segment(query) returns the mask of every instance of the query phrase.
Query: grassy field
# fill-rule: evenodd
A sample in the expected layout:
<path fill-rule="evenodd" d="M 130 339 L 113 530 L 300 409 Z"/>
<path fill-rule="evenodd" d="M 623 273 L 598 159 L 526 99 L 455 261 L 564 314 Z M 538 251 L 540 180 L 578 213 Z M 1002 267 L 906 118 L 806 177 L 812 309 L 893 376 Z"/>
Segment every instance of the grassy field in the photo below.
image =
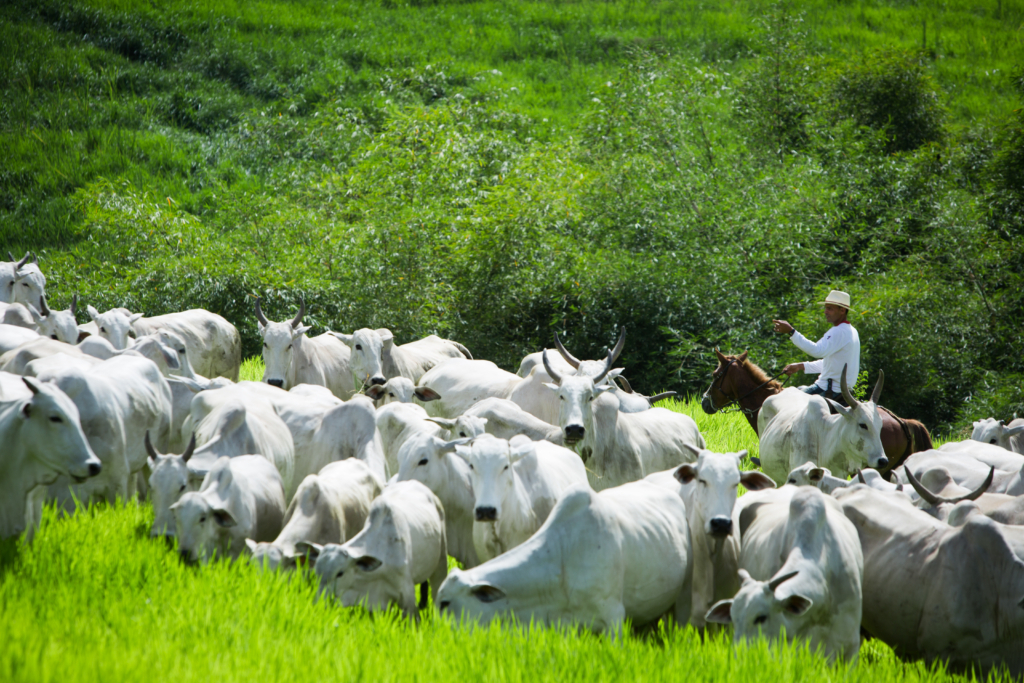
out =
<path fill-rule="evenodd" d="M 759 645 L 734 649 L 726 635 L 703 639 L 692 629 L 667 628 L 614 642 L 587 634 L 524 626 L 483 629 L 449 623 L 428 610 L 419 627 L 404 622 L 393 614 L 376 617 L 315 600 L 315 585 L 308 575 L 283 576 L 259 573 L 246 564 L 221 562 L 199 567 L 184 566 L 165 542 L 147 537 L 153 516 L 149 505 L 100 506 L 63 520 L 48 509 L 33 546 L 7 542 L 0 549 L 0 680 L 38 683 L 150 679 L 175 681 L 338 680 L 436 681 L 441 680 L 548 681 L 780 681 L 939 681 L 971 680 L 936 667 L 900 662 L 885 645 L 875 641 L 865 643 L 858 666 L 830 665 L 800 647 Z M 693 400 L 667 404 L 696 418 L 713 450 L 757 449 L 753 432 L 738 415 L 706 416 Z"/>

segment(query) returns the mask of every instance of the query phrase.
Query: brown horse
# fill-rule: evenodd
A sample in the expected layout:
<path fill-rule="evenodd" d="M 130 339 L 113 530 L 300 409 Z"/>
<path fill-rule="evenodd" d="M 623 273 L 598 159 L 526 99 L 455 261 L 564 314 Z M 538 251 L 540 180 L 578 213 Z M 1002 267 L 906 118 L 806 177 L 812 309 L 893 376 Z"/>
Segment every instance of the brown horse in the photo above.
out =
<path fill-rule="evenodd" d="M 712 414 L 733 404 L 744 414 L 754 431 L 758 432 L 758 416 L 761 406 L 767 398 L 782 391 L 782 384 L 769 377 L 762 369 L 750 361 L 746 352 L 739 355 L 723 355 L 716 348 L 715 352 L 719 362 L 712 376 L 712 382 L 702 399 L 702 407 L 705 413 Z M 881 441 L 890 466 L 880 473 L 884 475 L 900 466 L 912 453 L 933 449 L 933 445 L 927 427 L 917 420 L 900 418 L 886 408 L 878 405 L 878 411 L 882 418 Z"/>

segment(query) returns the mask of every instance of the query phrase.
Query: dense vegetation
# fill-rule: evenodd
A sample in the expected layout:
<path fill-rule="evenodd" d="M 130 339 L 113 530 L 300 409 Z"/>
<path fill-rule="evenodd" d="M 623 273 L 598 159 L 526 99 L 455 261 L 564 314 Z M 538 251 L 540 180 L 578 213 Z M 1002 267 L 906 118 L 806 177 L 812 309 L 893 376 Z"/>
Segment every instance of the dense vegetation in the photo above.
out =
<path fill-rule="evenodd" d="M 271 318 L 291 317 L 301 295 L 318 329 L 389 326 L 402 341 L 435 332 L 464 342 L 475 354 L 511 368 L 561 329 L 574 353 L 594 358 L 623 326 L 630 335 L 623 361 L 636 388 L 696 390 L 708 380 L 712 348 L 743 350 L 769 370 L 801 356 L 769 330 L 771 317 L 787 317 L 809 336 L 824 331 L 815 302 L 834 286 L 852 291 L 866 369 L 887 371 L 886 404 L 944 430 L 983 416 L 1024 412 L 1024 114 L 1024 5 L 999 0 L 807 2 L 427 2 L 138 2 L 134 0 L 6 0 L 0 11 L 0 251 L 39 251 L 55 304 L 65 305 L 74 291 L 101 310 L 119 304 L 151 315 L 198 305 L 222 313 L 242 329 L 247 355 L 259 352 L 251 296 L 262 295 Z"/>
<path fill-rule="evenodd" d="M 162 540 L 147 538 L 153 515 L 149 504 L 112 507 L 100 506 L 61 520 L 52 509 L 46 511 L 40 532 L 30 547 L 11 540 L 0 544 L 0 677 L 11 683 L 69 683 L 147 678 L 181 681 L 400 681 L 617 681 L 774 682 L 841 680 L 851 683 L 883 681 L 943 683 L 973 679 L 918 662 L 903 663 L 879 640 L 864 643 L 857 666 L 829 666 L 824 659 L 799 647 L 757 645 L 734 650 L 726 632 L 702 640 L 691 628 L 627 636 L 618 645 L 601 636 L 549 629 L 455 628 L 428 611 L 419 627 L 404 622 L 395 614 L 374 617 L 324 601 L 315 604 L 315 581 L 310 577 L 261 574 L 245 563 L 216 563 L 201 567 L 185 566 Z M 696 402 L 668 404 L 693 416 L 714 450 L 756 449 L 757 439 L 742 416 L 705 416 Z M 1011 680 L 996 673 L 989 680 Z"/>

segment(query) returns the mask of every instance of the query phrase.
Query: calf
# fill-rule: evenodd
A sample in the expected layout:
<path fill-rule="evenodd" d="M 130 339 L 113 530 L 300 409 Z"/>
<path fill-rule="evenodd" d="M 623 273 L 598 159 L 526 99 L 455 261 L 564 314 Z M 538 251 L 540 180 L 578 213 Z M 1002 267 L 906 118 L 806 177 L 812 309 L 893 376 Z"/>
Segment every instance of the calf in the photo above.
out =
<path fill-rule="evenodd" d="M 238 558 L 246 549 L 246 538 L 258 541 L 271 541 L 280 533 L 286 505 L 280 474 L 264 456 L 244 455 L 231 458 L 225 456 L 218 459 L 206 475 L 198 492 L 186 492 L 171 508 L 174 517 L 180 555 L 188 562 L 207 562 L 214 557 Z"/>
<path fill-rule="evenodd" d="M 407 615 L 419 620 L 415 586 L 429 581 L 432 596 L 436 599 L 437 590 L 447 575 L 447 550 L 445 532 L 445 512 L 438 498 L 420 483 L 410 481 L 391 484 L 373 501 L 364 527 L 354 538 L 342 545 L 330 544 L 318 549 L 315 571 L 320 580 L 319 595 L 331 594 L 346 607 L 362 604 L 372 612 L 384 610 L 394 603 Z"/>
<path fill-rule="evenodd" d="M 856 531 L 837 502 L 814 488 L 788 486 L 778 490 L 744 495 L 733 516 L 741 535 L 741 587 L 735 598 L 717 602 L 707 614 L 708 621 L 734 624 L 734 640 L 738 642 L 764 636 L 774 641 L 779 638 L 807 640 L 812 649 L 820 649 L 831 660 L 837 658 L 854 660 L 859 652 L 864 560 Z"/>
<path fill-rule="evenodd" d="M 636 626 L 648 625 L 666 614 L 673 614 L 677 622 L 684 625 L 690 614 L 692 560 L 685 505 L 676 493 L 643 480 L 597 493 L 580 483 L 564 493 L 541 528 L 522 544 L 473 569 L 453 571 L 436 596 L 441 612 L 486 623 L 497 617 L 515 617 L 522 623 L 536 622 L 551 625 L 576 625 L 598 633 L 620 634 L 627 618 Z"/>

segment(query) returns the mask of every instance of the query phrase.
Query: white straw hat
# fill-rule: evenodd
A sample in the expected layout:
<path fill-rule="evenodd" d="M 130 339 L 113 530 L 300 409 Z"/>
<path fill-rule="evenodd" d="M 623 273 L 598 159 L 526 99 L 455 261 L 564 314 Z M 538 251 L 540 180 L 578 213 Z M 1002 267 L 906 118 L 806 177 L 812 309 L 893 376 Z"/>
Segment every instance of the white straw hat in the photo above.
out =
<path fill-rule="evenodd" d="M 850 309 L 850 295 L 845 292 L 837 290 L 832 290 L 824 301 L 816 302 L 819 304 L 832 304 L 840 306 L 848 310 Z"/>

